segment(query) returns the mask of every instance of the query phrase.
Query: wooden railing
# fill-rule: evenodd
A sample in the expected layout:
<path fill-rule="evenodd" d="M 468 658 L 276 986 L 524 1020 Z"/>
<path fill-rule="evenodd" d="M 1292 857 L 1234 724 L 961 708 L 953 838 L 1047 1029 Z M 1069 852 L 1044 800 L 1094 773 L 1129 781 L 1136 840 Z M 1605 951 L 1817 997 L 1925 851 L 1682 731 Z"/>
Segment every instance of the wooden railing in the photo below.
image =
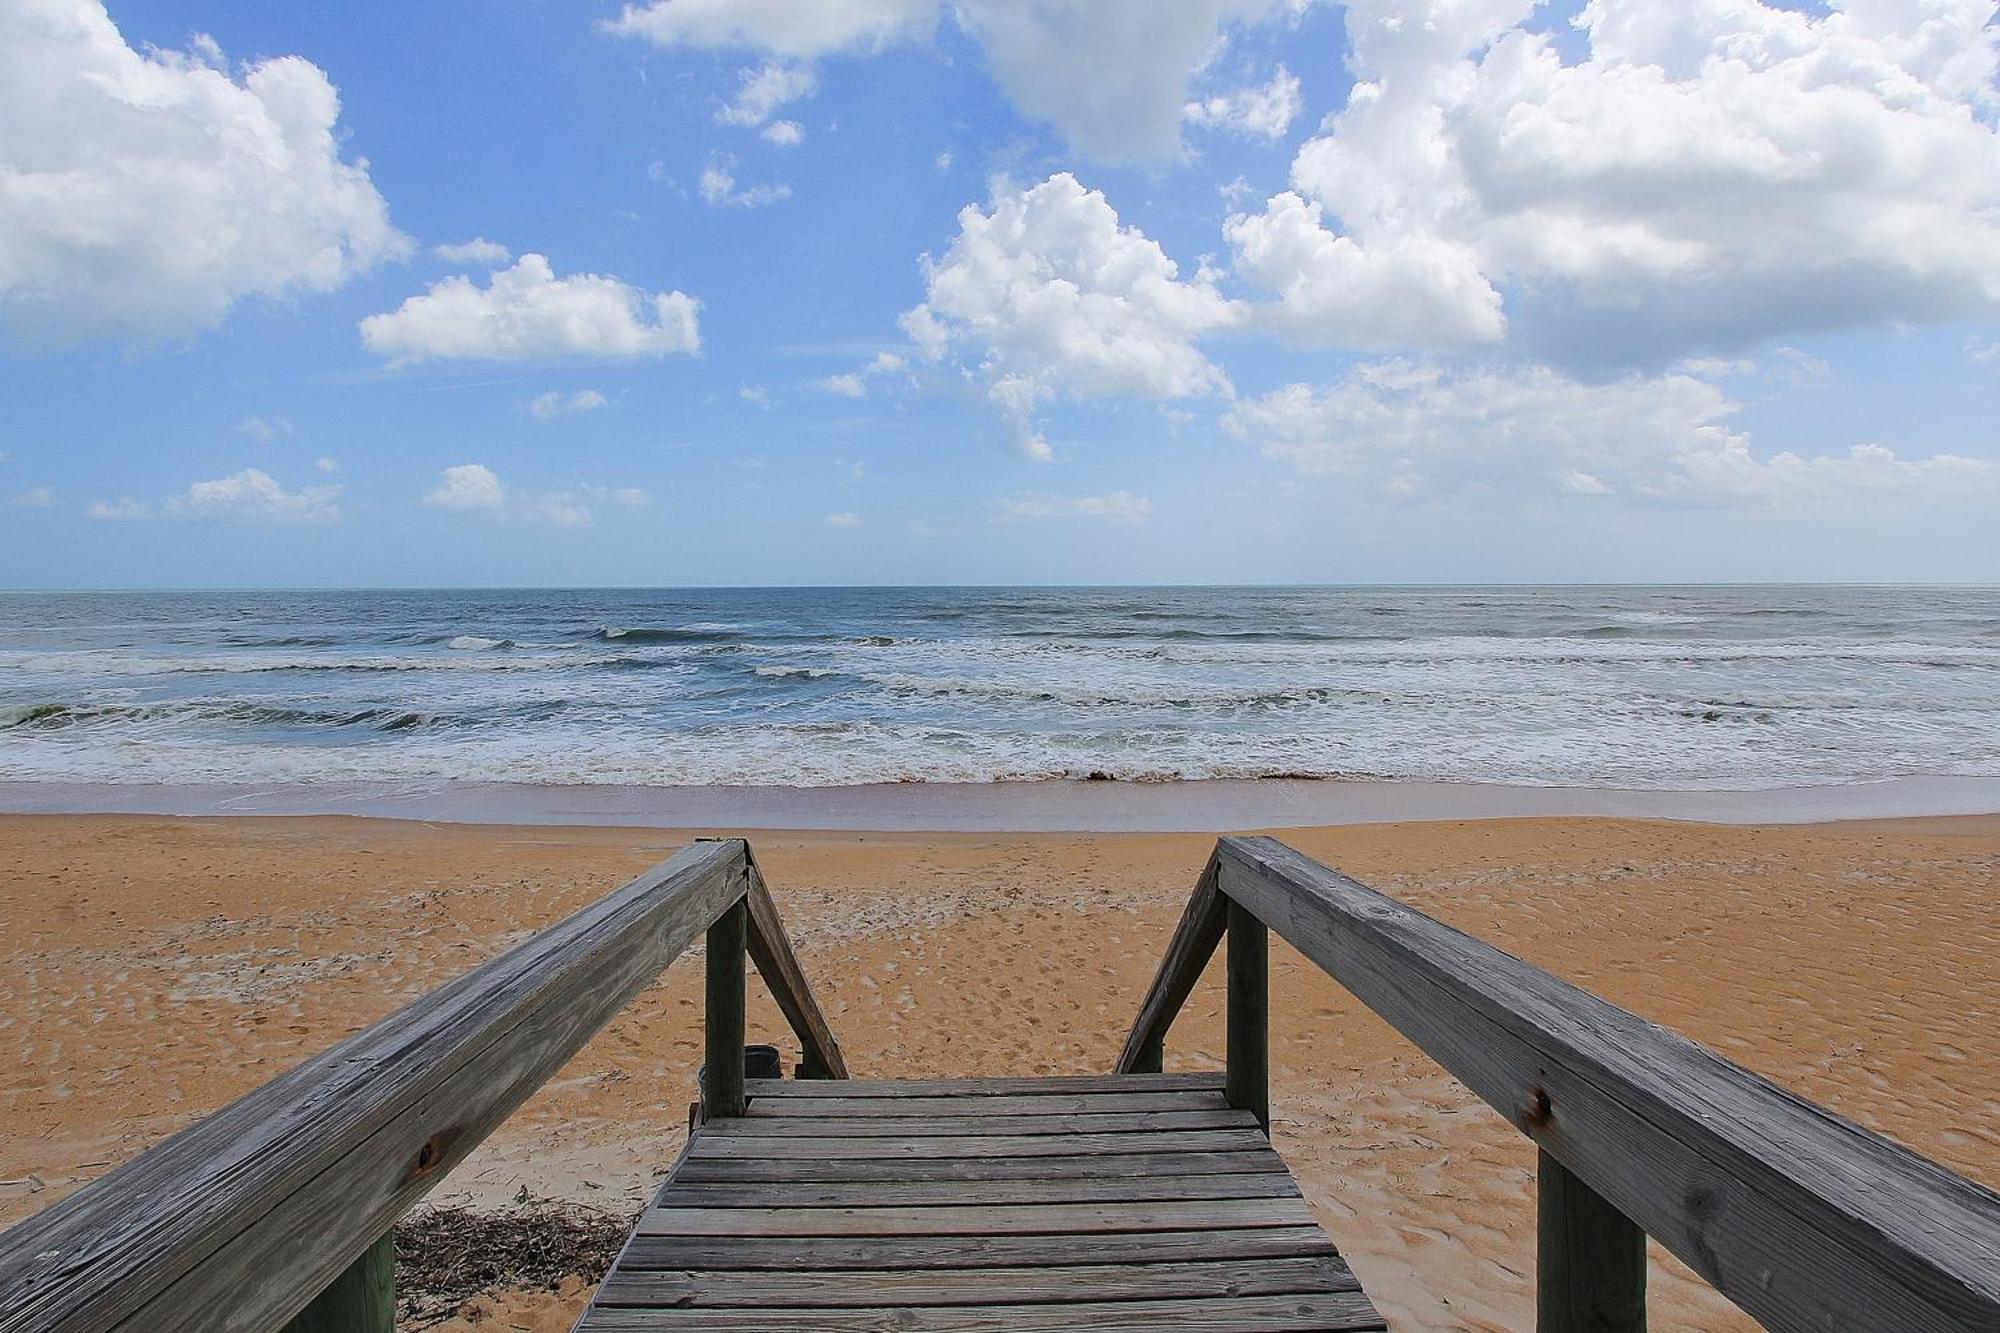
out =
<path fill-rule="evenodd" d="M 1231 1104 L 1252 1109 L 1268 1126 L 1265 928 L 1275 931 L 1477 1093 L 1539 1146 L 1537 1324 L 1543 1333 L 1620 1332 L 1645 1328 L 1645 1237 L 1649 1234 L 1740 1307 L 1773 1330 L 2000 1330 L 2000 1196 L 1697 1045 L 1422 914 L 1269 838 L 1223 838 L 1199 881 L 1118 1063 L 1119 1072 L 1158 1071 L 1168 1029 L 1221 939 L 1228 936 L 1227 1091 Z"/>
<path fill-rule="evenodd" d="M 746 842 L 733 839 L 699 842 L 600 901 L 238 1100 L 0 1236 L 0 1333 L 117 1329 L 148 1333 L 280 1329 L 386 1333 L 392 1328 L 393 1224 L 704 931 L 708 942 L 707 1071 L 712 1111 L 742 1110 L 746 948 L 802 1044 L 804 1076 L 846 1077 L 845 1062 L 810 991 Z"/>

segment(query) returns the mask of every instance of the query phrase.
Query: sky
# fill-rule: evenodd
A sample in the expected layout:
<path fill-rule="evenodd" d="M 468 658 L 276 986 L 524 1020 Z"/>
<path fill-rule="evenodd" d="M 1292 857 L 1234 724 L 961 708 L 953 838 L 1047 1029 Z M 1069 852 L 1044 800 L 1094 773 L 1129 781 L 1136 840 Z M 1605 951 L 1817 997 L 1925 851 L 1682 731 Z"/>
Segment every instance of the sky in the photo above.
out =
<path fill-rule="evenodd" d="M 1537 4 L 1524 0 L 637 0 L 633 3 L 246 5 L 139 0 L 6 0 L 0 7 L 0 587 L 1835 580 L 2000 583 L 2000 52 L 1993 4 L 1956 0 Z"/>

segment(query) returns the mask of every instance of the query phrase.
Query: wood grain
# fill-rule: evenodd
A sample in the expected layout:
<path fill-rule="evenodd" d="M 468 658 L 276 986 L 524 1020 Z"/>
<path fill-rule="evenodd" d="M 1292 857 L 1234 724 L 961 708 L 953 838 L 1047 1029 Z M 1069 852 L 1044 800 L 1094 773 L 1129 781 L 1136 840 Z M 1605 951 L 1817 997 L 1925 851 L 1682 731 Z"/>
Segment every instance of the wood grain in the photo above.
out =
<path fill-rule="evenodd" d="M 599 1306 L 643 1306 L 784 1308 L 794 1306 L 855 1307 L 1017 1304 L 1157 1298 L 1230 1297 L 1360 1290 L 1346 1264 L 1334 1255 L 1254 1260 L 1205 1260 L 1181 1263 L 1081 1264 L 973 1269 L 732 1271 L 636 1270 L 615 1272 L 596 1297 Z"/>
<path fill-rule="evenodd" d="M 1213 855 L 1198 880 L 1154 978 L 1114 1069 L 1118 1075 L 1158 1074 L 1162 1065 L 1165 1037 L 1224 935 L 1227 920 L 1226 903 L 1217 890 L 1217 860 Z"/>
<path fill-rule="evenodd" d="M 1386 1327 L 1363 1295 L 1355 1292 L 1305 1295 L 1248 1297 L 1221 1303 L 1210 1299 L 1121 1301 L 1052 1305 L 1011 1305 L 880 1309 L 706 1310 L 594 1308 L 578 1326 L 579 1333 L 643 1333 L 654 1329 L 709 1333 L 1041 1333 L 1057 1330 L 1102 1333 L 1158 1333 L 1165 1328 L 1187 1333 L 1338 1333 Z"/>
<path fill-rule="evenodd" d="M 1778 1330 L 1895 1329 L 1921 1333 L 2000 1328 L 2000 1196 L 1709 1051 L 1422 914 L 1268 838 L 1224 838 L 1219 847 L 1221 892 L 1250 910 L 1502 1113 L 1556 1160 L 1762 1324 Z"/>
<path fill-rule="evenodd" d="M 805 976 L 756 860 L 746 849 L 748 871 L 747 896 L 749 923 L 747 942 L 749 956 L 784 1017 L 801 1042 L 802 1056 L 799 1078 L 846 1080 L 848 1072 L 843 1054 Z"/>
<path fill-rule="evenodd" d="M 745 891 L 745 843 L 729 840 L 694 845 L 598 902 L 263 1086 L 5 1233 L 0 1233 L 0 1330 L 145 1330 L 269 1330 L 296 1315 Z"/>

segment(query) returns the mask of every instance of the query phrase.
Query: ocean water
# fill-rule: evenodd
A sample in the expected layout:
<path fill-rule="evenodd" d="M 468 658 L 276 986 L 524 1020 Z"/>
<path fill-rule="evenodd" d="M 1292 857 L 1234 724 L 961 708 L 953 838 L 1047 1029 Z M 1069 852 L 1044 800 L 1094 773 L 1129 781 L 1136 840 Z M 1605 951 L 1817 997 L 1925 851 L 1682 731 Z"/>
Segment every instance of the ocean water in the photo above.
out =
<path fill-rule="evenodd" d="M 1100 775 L 1123 780 L 1308 777 L 1667 789 L 1744 789 L 1845 783 L 1911 775 L 2000 776 L 2000 592 L 1989 588 L 1593 587 L 1554 588 L 636 590 L 0 594 L 0 781 L 109 783 L 495 782 L 537 784 L 824 786 L 884 782 L 982 782 Z"/>

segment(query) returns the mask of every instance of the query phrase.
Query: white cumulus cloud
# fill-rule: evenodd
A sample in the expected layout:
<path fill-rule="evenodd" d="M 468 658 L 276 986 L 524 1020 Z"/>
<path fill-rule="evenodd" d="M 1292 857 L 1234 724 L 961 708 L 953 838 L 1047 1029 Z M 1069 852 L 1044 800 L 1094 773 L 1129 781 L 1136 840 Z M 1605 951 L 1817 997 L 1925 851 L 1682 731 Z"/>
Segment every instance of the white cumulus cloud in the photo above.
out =
<path fill-rule="evenodd" d="M 609 30 L 646 39 L 663 46 L 744 47 L 799 58 L 811 58 L 836 52 L 874 49 L 929 32 L 937 17 L 938 0 L 653 0 L 625 5 L 619 16 L 605 23 Z"/>
<path fill-rule="evenodd" d="M 676 290 L 649 295 L 613 277 L 593 274 L 557 278 L 545 256 L 524 253 L 513 267 L 493 273 L 484 288 L 463 275 L 446 278 L 419 295 L 408 298 L 396 311 L 364 317 L 359 326 L 364 344 L 373 352 L 403 363 L 434 359 L 523 360 L 571 356 L 640 357 L 699 351 L 698 300 Z"/>
<path fill-rule="evenodd" d="M 562 415 L 586 412 L 608 407 L 609 400 L 600 392 L 594 389 L 586 389 L 566 395 L 554 389 L 538 395 L 528 403 L 528 411 L 539 419 L 550 420 Z"/>
<path fill-rule="evenodd" d="M 903 315 L 903 325 L 923 355 L 934 360 L 955 352 L 976 366 L 991 399 L 1016 423 L 1023 452 L 1044 457 L 1049 450 L 1030 424 L 1036 407 L 1052 398 L 1090 399 L 1117 396 L 1180 399 L 1228 391 L 1228 377 L 1195 346 L 1196 338 L 1239 326 L 1244 312 L 1217 291 L 1209 273 L 1183 280 L 1174 261 L 1138 228 L 1124 225 L 1102 193 L 1087 189 L 1066 172 L 1031 187 L 1002 189 L 987 210 L 971 205 L 959 213 L 960 231 L 942 258 L 925 261 L 925 302 Z"/>
<path fill-rule="evenodd" d="M 1235 404 L 1223 423 L 1231 433 L 1305 473 L 1333 475 L 1377 493 L 1423 501 L 1461 495 L 1521 497 L 1566 495 L 1620 500 L 1641 505 L 1734 506 L 1858 506 L 2000 497 L 2000 462 L 1943 454 L 1909 459 L 1873 442 L 1834 453 L 1756 455 L 1748 434 L 1729 424 L 1739 405 L 1713 383 L 1687 374 L 1632 375 L 1601 383 L 1581 382 L 1544 366 L 1456 371 L 1392 358 L 1361 365 L 1341 381 L 1322 386 L 1295 384 Z"/>
<path fill-rule="evenodd" d="M 229 69 L 212 42 L 198 41 L 190 52 L 133 49 L 95 0 L 11 0 L 0 8 L 0 326 L 22 342 L 60 344 L 101 334 L 143 342 L 210 329 L 244 298 L 321 293 L 408 249 L 361 159 L 344 157 L 338 134 L 339 96 L 322 69 L 288 55 Z"/>
<path fill-rule="evenodd" d="M 743 71 L 736 96 L 716 114 L 719 123 L 750 127 L 762 126 L 780 106 L 811 95 L 817 88 L 817 76 L 809 66 L 771 60 L 754 69 Z"/>
<path fill-rule="evenodd" d="M 583 528 L 594 524 L 594 505 L 609 504 L 624 508 L 639 508 L 651 504 L 651 494 L 637 487 L 611 487 L 589 484 L 544 492 L 523 492 L 505 486 L 493 468 L 470 462 L 445 468 L 437 485 L 422 498 L 425 505 L 467 512 L 483 512 L 497 518 L 560 528 Z"/>
<path fill-rule="evenodd" d="M 506 264 L 512 256 L 507 246 L 479 237 L 475 237 L 465 242 L 440 244 L 433 247 L 433 255 L 447 263 L 471 265 L 492 268 Z"/>
<path fill-rule="evenodd" d="M 798 122 L 789 120 L 779 120 L 766 125 L 760 133 L 760 137 L 771 144 L 781 147 L 796 147 L 804 140 L 804 130 Z"/>
<path fill-rule="evenodd" d="M 278 416 L 249 415 L 238 422 L 235 429 L 239 433 L 262 442 L 269 442 L 281 436 L 292 434 L 294 428 L 289 419 Z"/>
<path fill-rule="evenodd" d="M 1303 108 L 1300 81 L 1281 63 L 1268 84 L 1245 88 L 1188 102 L 1183 109 L 1183 117 L 1189 124 L 1271 139 L 1283 138 Z"/>
<path fill-rule="evenodd" d="M 698 189 L 704 201 L 713 205 L 751 208 L 760 207 L 779 202 L 790 197 L 792 192 L 787 184 L 758 184 L 739 189 L 731 162 L 716 161 L 706 165 L 699 176 Z"/>
<path fill-rule="evenodd" d="M 185 492 L 167 501 L 167 513 L 182 517 L 249 517 L 285 522 L 326 523 L 339 518 L 338 500 L 343 488 L 337 485 L 307 486 L 289 491 L 263 470 L 250 467 L 227 477 L 193 483 Z"/>
<path fill-rule="evenodd" d="M 431 506 L 457 510 L 499 510 L 506 504 L 506 493 L 496 473 L 485 465 L 468 463 L 448 467 L 442 472 L 439 484 L 424 496 L 424 503 Z"/>
<path fill-rule="evenodd" d="M 1179 132 L 1192 76 L 1215 57 L 1233 26 L 1298 6 L 1273 0 L 953 0 L 655 0 L 626 6 L 607 28 L 664 46 L 737 47 L 796 62 L 839 53 L 865 53 L 928 36 L 945 11 L 981 47 L 995 81 L 1025 116 L 1051 125 L 1076 149 L 1104 162 L 1171 161 L 1183 153 Z"/>
<path fill-rule="evenodd" d="M 1137 521 L 1151 514 L 1153 506 L 1149 498 L 1119 490 L 1100 495 L 1065 495 L 1033 491 L 1018 492 L 995 499 L 992 506 L 994 517 L 1003 522 L 1026 522 L 1056 519 L 1098 519 Z"/>
<path fill-rule="evenodd" d="M 1229 24 L 1260 19 L 1274 8 L 1272 0 L 1176 0 L 1172 3 L 1107 3 L 1103 0 L 959 0 L 955 10 L 960 24 L 980 42 L 996 80 L 1022 114 L 1051 124 L 1080 152 L 1106 162 L 1168 161 L 1182 155 L 1180 132 L 1191 76 L 1217 53 Z"/>
<path fill-rule="evenodd" d="M 1538 359 L 1605 372 L 1725 352 L 1790 332 L 1988 317 L 2000 310 L 2000 140 L 1992 5 L 1964 0 L 1855 0 L 1822 13 L 1743 0 L 1591 0 L 1574 21 L 1583 51 L 1565 56 L 1553 32 L 1530 30 L 1534 0 L 1356 0 L 1345 8 L 1355 85 L 1345 107 L 1296 154 L 1289 191 L 1230 228 L 1243 274 L 1281 298 L 1280 327 L 1306 341 L 1368 347 L 1400 342 L 1419 347 L 1498 336 L 1502 292 L 1513 339 Z"/>

